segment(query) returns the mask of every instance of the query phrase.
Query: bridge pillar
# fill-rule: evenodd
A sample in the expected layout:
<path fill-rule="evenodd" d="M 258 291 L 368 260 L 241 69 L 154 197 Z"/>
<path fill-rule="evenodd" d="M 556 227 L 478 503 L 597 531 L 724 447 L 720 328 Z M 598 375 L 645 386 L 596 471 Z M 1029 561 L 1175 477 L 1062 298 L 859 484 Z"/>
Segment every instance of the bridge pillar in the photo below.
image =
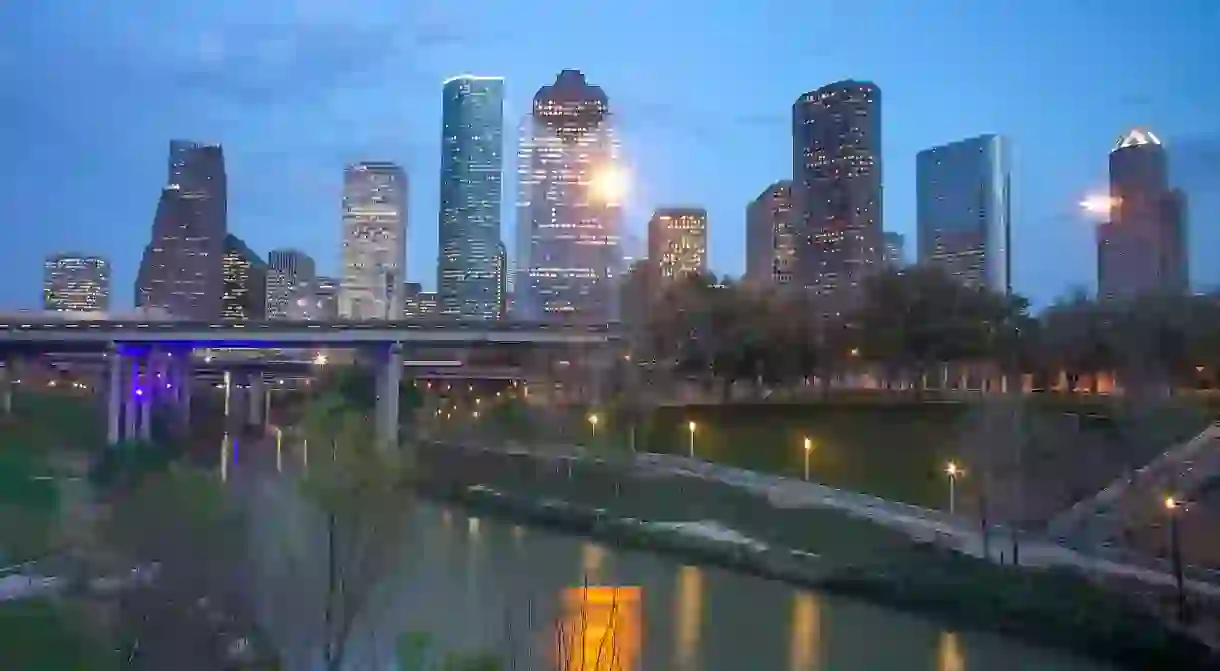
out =
<path fill-rule="evenodd" d="M 143 381 L 137 381 L 138 388 L 137 399 L 139 413 L 138 422 L 139 439 L 146 442 L 151 440 L 151 410 L 154 397 L 164 390 L 159 388 L 163 383 L 155 377 L 154 373 L 156 357 L 155 352 L 151 352 L 143 358 Z M 138 371 L 142 367 L 138 359 L 136 365 Z"/>
<path fill-rule="evenodd" d="M 125 425 L 123 435 L 123 439 L 128 441 L 135 440 L 137 436 L 137 421 L 138 417 L 137 402 L 140 385 L 140 364 L 137 357 L 123 357 L 124 363 L 129 361 L 127 379 L 123 392 L 124 402 L 124 415 Z"/>
<path fill-rule="evenodd" d="M 9 358 L 4 361 L 4 364 L 0 371 L 0 394 L 2 394 L 2 399 L 0 403 L 5 414 L 12 414 L 13 392 L 13 360 Z"/>
<path fill-rule="evenodd" d="M 189 434 L 191 416 L 192 390 L 194 380 L 194 373 L 190 350 L 185 350 L 175 364 L 179 374 L 175 375 L 176 399 L 178 406 L 178 413 L 185 433 Z"/>
<path fill-rule="evenodd" d="M 384 448 L 397 447 L 399 423 L 399 388 L 401 383 L 403 364 L 403 348 L 401 343 L 394 342 L 378 357 L 376 372 L 377 399 L 375 416 L 376 438 L 379 446 Z"/>
<path fill-rule="evenodd" d="M 248 408 L 248 424 L 254 426 L 261 426 L 265 418 L 263 418 L 266 392 L 265 385 L 265 379 L 262 371 L 254 371 L 250 377 L 247 396 Z"/>
<path fill-rule="evenodd" d="M 107 445 L 112 446 L 117 445 L 121 439 L 122 383 L 122 356 L 117 349 L 112 347 L 107 353 L 108 376 L 107 421 Z"/>

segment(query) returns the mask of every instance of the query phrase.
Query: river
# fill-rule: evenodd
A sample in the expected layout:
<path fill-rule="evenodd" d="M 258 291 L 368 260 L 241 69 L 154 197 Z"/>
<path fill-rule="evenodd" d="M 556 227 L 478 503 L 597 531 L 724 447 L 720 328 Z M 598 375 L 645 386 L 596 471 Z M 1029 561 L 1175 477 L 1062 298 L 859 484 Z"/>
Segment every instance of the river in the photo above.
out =
<path fill-rule="evenodd" d="M 520 670 L 548 668 L 562 639 L 566 658 L 579 660 L 583 648 L 586 662 L 567 667 L 587 670 L 758 671 L 867 671 L 910 670 L 957 671 L 1086 671 L 1108 667 L 994 635 L 949 629 L 920 617 L 716 569 L 686 565 L 663 556 L 615 549 L 590 541 L 470 516 L 459 510 L 422 505 L 412 516 L 412 552 L 392 607 L 360 635 L 361 667 L 390 668 L 392 640 L 405 631 L 428 631 L 445 648 L 463 650 L 495 649 L 510 652 Z M 371 648 L 379 651 L 376 665 L 366 657 Z"/>

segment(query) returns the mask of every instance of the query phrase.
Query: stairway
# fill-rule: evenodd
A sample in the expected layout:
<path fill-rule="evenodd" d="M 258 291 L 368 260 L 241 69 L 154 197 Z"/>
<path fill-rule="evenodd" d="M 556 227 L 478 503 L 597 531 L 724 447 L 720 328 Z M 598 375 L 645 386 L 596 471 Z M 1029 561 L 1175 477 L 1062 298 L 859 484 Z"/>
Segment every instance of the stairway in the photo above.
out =
<path fill-rule="evenodd" d="M 1211 478 L 1220 476 L 1220 421 L 1210 425 L 1195 437 L 1171 448 L 1129 476 L 1119 478 L 1094 496 L 1080 501 L 1067 510 L 1053 518 L 1047 525 L 1047 533 L 1053 538 L 1064 538 L 1083 534 L 1096 540 L 1118 532 L 1124 511 L 1151 509 L 1167 495 L 1186 497 Z"/>

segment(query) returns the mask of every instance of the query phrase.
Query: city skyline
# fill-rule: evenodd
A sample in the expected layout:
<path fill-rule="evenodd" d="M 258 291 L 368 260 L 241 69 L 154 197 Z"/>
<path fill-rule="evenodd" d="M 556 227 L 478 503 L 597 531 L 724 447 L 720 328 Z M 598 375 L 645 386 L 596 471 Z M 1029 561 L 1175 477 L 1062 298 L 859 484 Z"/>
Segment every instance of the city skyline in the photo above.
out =
<path fill-rule="evenodd" d="M 88 119 L 89 135 L 106 138 L 106 152 L 71 127 L 59 133 L 61 114 L 37 112 L 39 100 L 19 100 L 16 121 L 1 131 L 30 167 L 2 188 L 18 219 L 40 222 L 33 230 L 22 230 L 4 252 L 7 267 L 26 268 L 0 295 L 6 307 L 33 307 L 37 302 L 35 259 L 60 249 L 83 249 L 113 260 L 116 308 L 127 303 L 140 245 L 146 242 L 157 153 L 167 137 L 190 137 L 224 144 L 232 187 L 230 229 L 260 251 L 291 244 L 318 258 L 320 270 L 337 274 L 335 210 L 339 165 L 369 157 L 398 161 L 413 178 L 409 220 L 425 224 L 409 229 L 407 277 L 431 288 L 436 245 L 428 222 L 436 221 L 436 172 L 439 81 L 458 71 L 494 72 L 505 77 L 508 118 L 517 118 L 526 97 L 562 67 L 580 67 L 614 99 L 633 182 L 624 223 L 638 237 L 652 208 L 667 202 L 698 202 L 710 210 L 710 268 L 737 275 L 744 271 L 742 208 L 767 184 L 784 178 L 788 106 L 797 94 L 845 76 L 874 80 L 884 92 L 885 227 L 914 240 L 914 153 L 925 147 L 985 132 L 1003 133 L 1014 142 L 1014 289 L 1041 304 L 1093 279 L 1094 229 L 1076 208 L 1083 195 L 1106 188 L 1106 157 L 1115 136 L 1134 126 L 1150 127 L 1163 139 L 1175 162 L 1194 154 L 1195 175 L 1174 169 L 1174 183 L 1189 192 L 1191 235 L 1196 254 L 1217 242 L 1195 210 L 1206 202 L 1194 196 L 1208 155 L 1200 140 L 1216 130 L 1208 114 L 1216 96 L 1185 73 L 1207 61 L 1199 17 L 1180 6 L 1157 14 L 1174 40 L 1144 40 L 1117 51 L 1089 49 L 1079 30 L 1103 34 L 1145 14 L 1133 3 L 1117 2 L 1104 13 L 1038 3 L 1022 12 L 980 7 L 953 18 L 933 7 L 900 20 L 862 9 L 838 8 L 830 26 L 853 21 L 872 26 L 861 45 L 819 56 L 816 67 L 797 68 L 775 35 L 709 77 L 682 56 L 654 59 L 641 71 L 642 55 L 613 46 L 607 54 L 584 53 L 567 37 L 512 59 L 496 58 L 508 47 L 466 39 L 426 53 L 419 70 L 402 74 L 400 104 L 368 107 L 383 89 L 345 85 L 336 115 L 360 111 L 369 124 L 323 124 L 312 108 L 271 114 L 267 102 L 251 102 L 250 113 L 225 113 L 201 104 L 181 107 L 200 92 L 167 91 L 162 103 L 117 117 L 109 110 Z M 1037 28 L 1045 47 L 1018 62 L 988 55 L 985 66 L 963 55 L 975 41 L 957 47 L 928 44 L 912 27 L 947 22 L 964 34 L 988 34 L 986 54 L 999 53 L 1008 33 L 1033 30 L 1034 18 L 1054 10 L 1058 21 Z M 44 205 L 37 217 L 24 214 L 21 195 L 34 177 L 53 169 L 52 156 L 78 165 L 60 184 L 77 196 Z M 4 18 L 46 38 L 71 25 L 63 10 L 4 8 Z M 226 37 L 231 52 L 213 64 L 226 91 L 227 80 L 259 75 L 257 67 L 239 75 L 233 61 L 245 53 L 223 27 L 205 14 L 188 29 Z M 613 9 L 571 8 L 557 14 L 557 26 L 587 23 L 592 12 L 610 36 L 625 34 L 626 6 Z M 711 43 L 750 31 L 754 18 L 735 12 L 730 19 L 703 16 L 697 28 Z M 493 23 L 510 36 L 522 21 L 496 10 L 462 25 L 474 36 Z M 61 72 L 45 81 L 56 95 L 78 97 L 93 89 L 76 74 Z M 662 95 L 675 82 L 708 92 L 724 104 L 713 110 L 694 97 Z M 1086 76 L 1045 78 L 1049 63 L 1076 62 Z M 90 34 L 86 43 L 98 44 L 117 27 L 100 11 Z M 273 3 L 261 9 L 285 35 L 296 36 L 297 21 L 276 14 Z M 653 35 L 677 18 L 667 7 L 652 25 L 631 27 Z M 972 91 L 968 101 L 946 108 L 939 91 Z M 81 63 L 81 70 L 96 73 L 127 54 Z M 1008 98 L 1018 85 L 1038 91 L 1041 102 Z M 70 144 L 56 152 L 27 143 L 36 136 Z M 979 72 L 1005 71 L 1004 86 L 979 79 Z M 322 151 L 316 133 L 298 132 L 302 125 L 327 128 Z M 36 64 L 39 47 L 20 43 L 20 53 Z M 504 203 L 504 227 L 512 228 L 511 203 Z M 343 35 L 365 34 L 339 21 Z M 1204 288 L 1219 280 L 1195 274 Z M 147 20 L 168 21 L 169 10 Z M 302 60 L 315 48 L 303 42 Z M 409 20 L 391 13 L 386 22 Z M 136 40 L 130 49 L 151 48 Z"/>

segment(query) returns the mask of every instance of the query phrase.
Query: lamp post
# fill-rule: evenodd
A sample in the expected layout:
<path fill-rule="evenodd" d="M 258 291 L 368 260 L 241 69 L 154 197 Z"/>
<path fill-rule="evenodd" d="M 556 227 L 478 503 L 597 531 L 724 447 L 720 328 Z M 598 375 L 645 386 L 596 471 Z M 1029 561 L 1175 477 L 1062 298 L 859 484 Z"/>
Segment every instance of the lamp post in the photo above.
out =
<path fill-rule="evenodd" d="M 697 428 L 696 422 L 692 420 L 688 422 L 687 426 L 689 435 L 689 457 L 694 460 L 695 457 L 695 436 Z"/>
<path fill-rule="evenodd" d="M 949 480 L 949 511 L 951 515 L 955 514 L 956 500 L 955 490 L 957 478 L 965 475 L 965 471 L 958 466 L 955 462 L 951 461 L 947 465 L 945 471 Z"/>
<path fill-rule="evenodd" d="M 813 446 L 811 439 L 808 437 L 804 437 L 803 441 L 804 455 L 804 480 L 809 482 L 810 476 L 810 466 L 809 462 L 810 458 L 810 454 Z"/>
<path fill-rule="evenodd" d="M 1176 585 L 1177 595 L 1177 614 L 1180 623 L 1185 623 L 1187 619 L 1187 603 L 1184 585 L 1183 567 L 1180 543 L 1180 536 L 1178 524 L 1179 511 L 1184 509 L 1184 502 L 1170 496 L 1165 499 L 1164 504 L 1168 518 L 1168 527 L 1172 568 Z"/>
<path fill-rule="evenodd" d="M 599 420 L 599 416 L 595 413 L 588 416 L 588 421 L 590 425 L 591 429 L 591 435 L 593 440 L 596 441 L 597 432 L 597 428 Z"/>

